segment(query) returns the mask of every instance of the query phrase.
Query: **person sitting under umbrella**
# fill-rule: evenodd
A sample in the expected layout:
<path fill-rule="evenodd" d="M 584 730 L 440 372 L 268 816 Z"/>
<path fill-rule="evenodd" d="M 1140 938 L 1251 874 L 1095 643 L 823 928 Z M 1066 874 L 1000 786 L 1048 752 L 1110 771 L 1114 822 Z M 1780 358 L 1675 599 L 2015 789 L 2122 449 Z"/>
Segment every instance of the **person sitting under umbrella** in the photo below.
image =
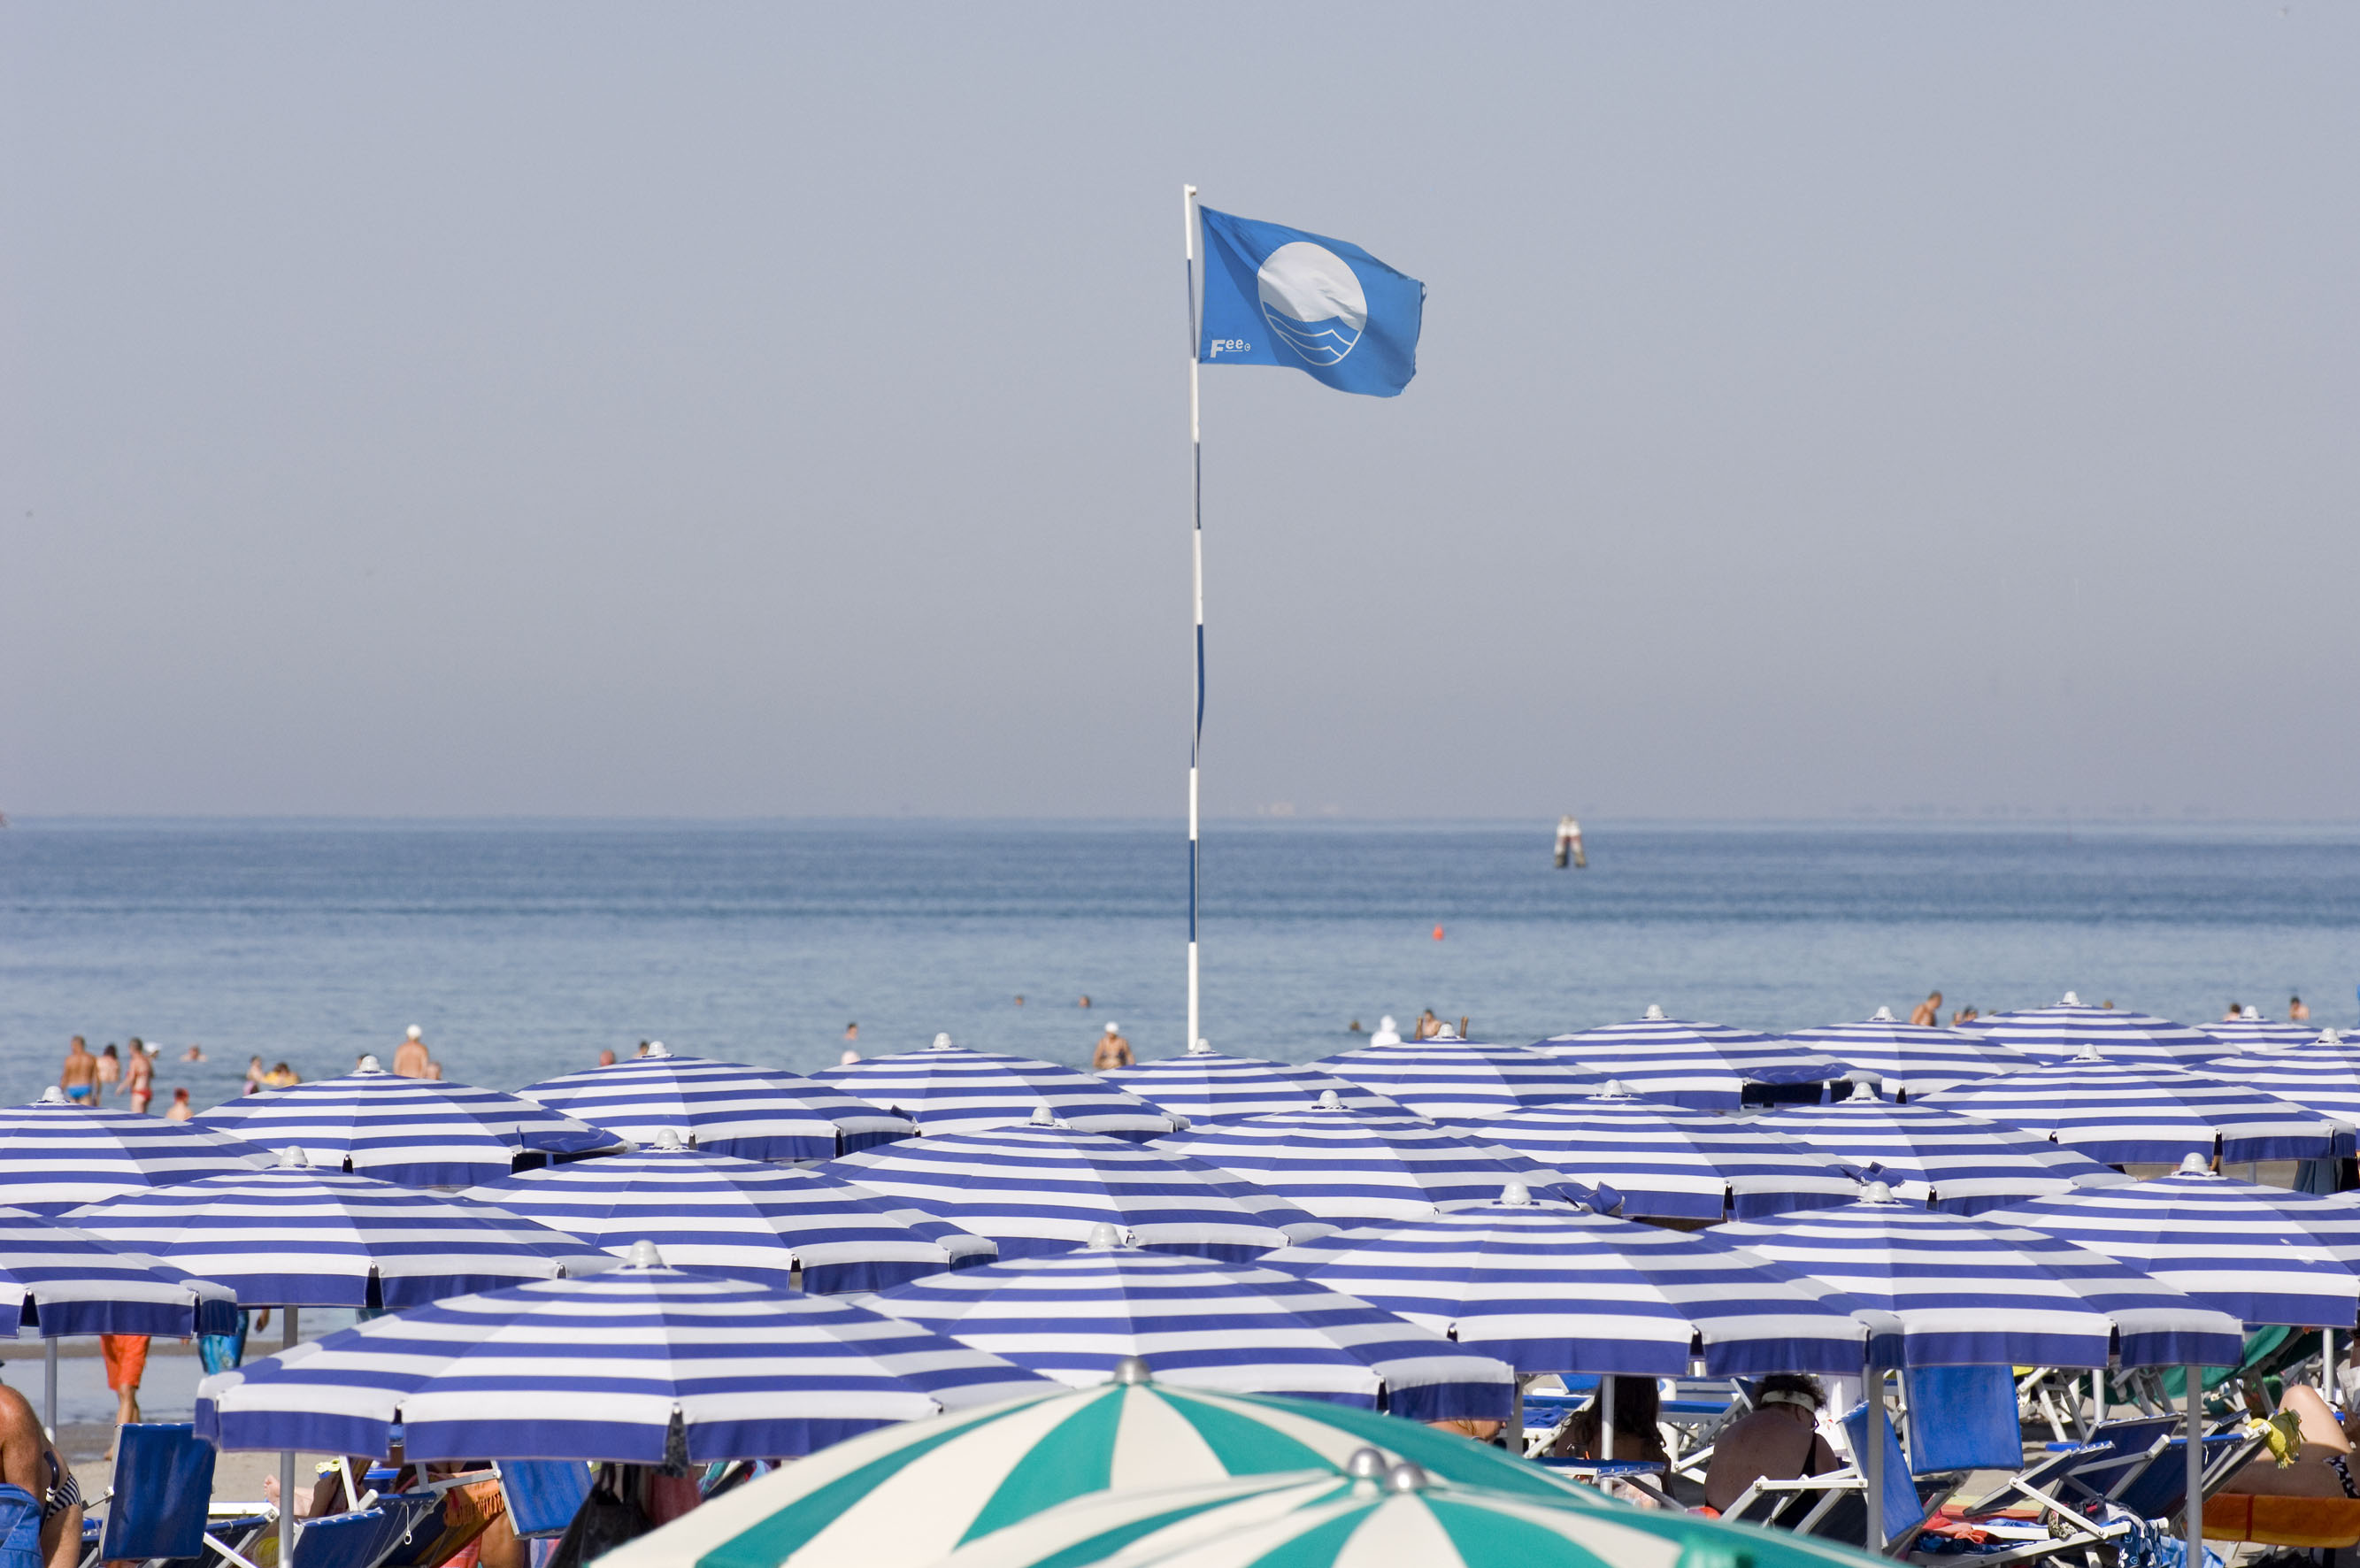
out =
<path fill-rule="evenodd" d="M 2268 1446 L 2221 1485 L 2221 1492 L 2236 1495 L 2360 1498 L 2348 1462 L 2354 1448 L 2333 1410 L 2317 1388 L 2298 1383 L 2284 1389 Z"/>
<path fill-rule="evenodd" d="M 1613 1440 L 1611 1458 L 1616 1462 L 1644 1462 L 1669 1466 L 1671 1462 L 1659 1432 L 1660 1399 L 1658 1386 L 1653 1377 L 1613 1375 L 1612 1380 Z M 1601 1458 L 1600 1431 L 1602 1412 L 1600 1399 L 1593 1399 L 1590 1404 L 1572 1415 L 1549 1449 L 1550 1455 L 1596 1461 Z"/>
<path fill-rule="evenodd" d="M 40 1420 L 29 1402 L 15 1389 L 0 1385 L 0 1482 L 20 1488 L 40 1503 L 39 1552 L 46 1568 L 72 1568 L 81 1558 L 83 1503 L 72 1471 L 65 1466 L 45 1435 Z"/>
<path fill-rule="evenodd" d="M 1816 1431 L 1817 1415 L 1825 1399 L 1817 1377 L 1797 1374 L 1775 1374 L 1764 1378 L 1754 1395 L 1755 1410 L 1727 1426 L 1718 1434 L 1706 1480 L 1706 1503 L 1717 1511 L 1726 1509 L 1758 1479 L 1794 1479 L 1834 1470 L 1840 1465 L 1831 1447 Z"/>

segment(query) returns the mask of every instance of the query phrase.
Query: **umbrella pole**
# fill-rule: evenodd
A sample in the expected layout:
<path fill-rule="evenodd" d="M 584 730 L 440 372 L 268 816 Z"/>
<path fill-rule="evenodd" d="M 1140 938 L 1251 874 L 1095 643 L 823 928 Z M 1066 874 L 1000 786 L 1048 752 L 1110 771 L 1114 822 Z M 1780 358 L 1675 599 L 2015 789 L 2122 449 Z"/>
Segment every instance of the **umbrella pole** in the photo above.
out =
<path fill-rule="evenodd" d="M 2186 1568 L 2204 1568 L 2202 1479 L 2204 1467 L 2202 1423 L 2202 1380 L 2201 1366 L 2191 1364 L 2184 1366 L 2186 1446 L 2185 1471 L 2186 1499 L 2184 1508 L 2186 1544 Z"/>
<path fill-rule="evenodd" d="M 1863 1366 L 1865 1453 L 1858 1456 L 1864 1485 L 1866 1550 L 1873 1555 L 1882 1555 L 1886 1540 L 1884 1517 L 1884 1481 L 1885 1439 L 1884 1370 L 1871 1359 Z"/>
<path fill-rule="evenodd" d="M 296 1452 L 290 1449 L 281 1451 L 279 1458 L 279 1568 L 291 1568 L 294 1559 Z M 299 1308 L 289 1304 L 283 1309 L 282 1330 L 282 1350 L 293 1348 L 297 1342 Z"/>
<path fill-rule="evenodd" d="M 56 1443 L 57 1432 L 58 1391 L 60 1369 L 60 1349 L 58 1338 L 52 1336 L 47 1339 L 45 1349 L 43 1420 L 46 1438 L 52 1443 Z"/>
<path fill-rule="evenodd" d="M 1613 1459 L 1614 1438 L 1614 1387 L 1612 1374 L 1601 1376 L 1598 1398 L 1601 1415 L 1598 1459 L 1601 1462 L 1610 1462 Z"/>

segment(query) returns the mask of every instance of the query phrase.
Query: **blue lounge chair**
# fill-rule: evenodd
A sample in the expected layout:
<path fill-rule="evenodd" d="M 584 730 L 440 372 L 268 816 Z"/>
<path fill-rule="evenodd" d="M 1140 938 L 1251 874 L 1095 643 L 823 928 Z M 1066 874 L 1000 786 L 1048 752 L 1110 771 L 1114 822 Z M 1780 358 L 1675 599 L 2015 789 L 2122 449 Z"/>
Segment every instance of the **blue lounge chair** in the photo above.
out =
<path fill-rule="evenodd" d="M 576 1461 L 504 1461 L 495 1465 L 511 1524 L 519 1539 L 533 1540 L 560 1538 L 589 1494 L 593 1478 L 589 1465 Z"/>
<path fill-rule="evenodd" d="M 196 1439 L 191 1423 L 136 1423 L 119 1427 L 113 1485 L 106 1495 L 89 1506 L 93 1512 L 104 1507 L 104 1519 L 84 1524 L 85 1565 L 104 1562 L 213 1561 L 251 1566 L 247 1554 L 276 1515 L 266 1504 L 213 1505 L 215 1450 Z"/>

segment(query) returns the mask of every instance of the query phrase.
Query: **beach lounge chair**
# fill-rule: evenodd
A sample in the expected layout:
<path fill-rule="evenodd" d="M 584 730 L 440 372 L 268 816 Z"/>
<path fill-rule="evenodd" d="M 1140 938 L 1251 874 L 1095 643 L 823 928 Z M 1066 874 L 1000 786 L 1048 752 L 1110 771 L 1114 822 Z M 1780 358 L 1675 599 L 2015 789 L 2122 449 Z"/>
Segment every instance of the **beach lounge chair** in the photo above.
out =
<path fill-rule="evenodd" d="M 523 1541 L 561 1538 L 590 1491 L 593 1475 L 588 1465 L 575 1461 L 505 1461 L 494 1465 L 514 1530 Z"/>
<path fill-rule="evenodd" d="M 1756 1479 L 1721 1516 L 1724 1521 L 1763 1524 L 1856 1547 L 1867 1545 L 1868 1523 L 1865 1478 L 1857 1464 L 1822 1475 L 1791 1479 Z M 1890 1422 L 1884 1429 L 1885 1449 L 1882 1468 L 1885 1542 L 1868 1548 L 1876 1554 L 1898 1554 L 1909 1549 L 1928 1518 L 1930 1498 L 1950 1487 L 1947 1475 L 1922 1488 L 1911 1476 L 1908 1460 Z M 1863 1402 L 1844 1417 L 1844 1427 L 1854 1454 L 1867 1446 L 1867 1404 Z"/>
<path fill-rule="evenodd" d="M 277 1513 L 263 1503 L 213 1503 L 215 1449 L 196 1439 L 191 1423 L 136 1423 L 118 1427 L 116 1456 L 110 1491 L 89 1505 L 91 1513 L 104 1508 L 104 1519 L 84 1524 L 84 1567 L 102 1562 L 207 1562 L 251 1567 L 250 1552 Z"/>

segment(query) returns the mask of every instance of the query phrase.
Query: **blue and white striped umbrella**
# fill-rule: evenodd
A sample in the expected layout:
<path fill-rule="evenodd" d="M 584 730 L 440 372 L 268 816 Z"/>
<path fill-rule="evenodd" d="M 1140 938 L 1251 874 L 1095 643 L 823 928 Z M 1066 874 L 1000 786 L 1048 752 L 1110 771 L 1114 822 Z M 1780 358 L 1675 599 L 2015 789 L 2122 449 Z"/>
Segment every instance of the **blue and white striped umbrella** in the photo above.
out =
<path fill-rule="evenodd" d="M 1513 1366 L 1521 1373 L 1594 1372 L 1660 1377 L 1685 1375 L 1699 1354 L 1712 1376 L 1785 1371 L 1859 1373 L 1871 1325 L 1852 1312 L 1855 1305 L 1712 1236 L 1682 1234 L 1560 1203 L 1535 1203 L 1522 1185 L 1511 1183 L 1499 1200 L 1407 1224 L 1367 1225 L 1272 1256 L 1265 1263 L 1371 1303 Z"/>
<path fill-rule="evenodd" d="M 2259 1051 L 2313 1042 L 2321 1038 L 2322 1030 L 2312 1024 L 2271 1020 L 2256 1017 L 2217 1021 L 2199 1026 L 2202 1032 L 2222 1042 L 2224 1051 Z"/>
<path fill-rule="evenodd" d="M 1526 1048 L 1442 1038 L 1366 1046 L 1321 1058 L 1317 1065 L 1422 1116 L 1437 1120 L 1477 1120 L 1512 1111 L 1581 1099 L 1596 1092 L 1601 1080 L 1561 1059 Z"/>
<path fill-rule="evenodd" d="M 731 1458 L 799 1457 L 869 1429 L 1043 1390 L 1043 1381 L 992 1356 L 915 1326 L 847 1303 L 664 1267 L 651 1246 L 623 1267 L 593 1279 L 553 1280 L 456 1298 L 371 1321 L 206 1379 L 198 1388 L 198 1433 L 224 1449 L 301 1449 L 384 1456 L 398 1432 L 410 1461 L 484 1457 L 701 1464 Z"/>
<path fill-rule="evenodd" d="M 779 1070 L 672 1053 L 658 1041 L 644 1055 L 544 1080 L 521 1091 L 524 1098 L 640 1144 L 650 1144 L 664 1129 L 676 1129 L 697 1149 L 753 1160 L 799 1161 L 820 1160 L 916 1134 L 915 1125 L 826 1084 Z"/>
<path fill-rule="evenodd" d="M 1882 1181 L 1900 1198 L 1967 1215 L 2028 1198 L 2068 1192 L 2083 1186 L 2125 1183 L 2131 1179 L 2083 1157 L 2060 1149 L 2038 1134 L 2012 1126 L 1955 1113 L 1930 1101 L 1900 1105 L 1883 1102 L 1863 1083 L 1844 1101 L 1826 1105 L 1780 1107 L 1750 1118 L 1743 1125 L 1817 1149 L 1863 1181 Z"/>
<path fill-rule="evenodd" d="M 1173 1116 L 1123 1089 L 1070 1067 L 1018 1056 L 973 1051 L 956 1046 L 947 1034 L 939 1034 L 930 1049 L 878 1057 L 819 1072 L 811 1076 L 914 1121 L 926 1137 L 1028 1124 L 1042 1111 L 1080 1130 L 1142 1141 L 1167 1134 L 1178 1125 Z"/>
<path fill-rule="evenodd" d="M 2191 1156 L 2179 1173 L 2116 1188 L 2027 1203 L 1989 1215 L 1992 1220 L 2026 1226 L 2117 1259 L 2185 1292 L 2199 1302 L 2252 1325 L 2350 1327 L 2360 1298 L 2360 1211 L 2341 1201 L 2238 1181 L 2213 1174 Z M 2237 1356 L 2190 1357 L 2214 1366 L 2236 1365 Z"/>
<path fill-rule="evenodd" d="M 1491 1201 L 1508 1181 L 1522 1181 L 1536 1190 L 1567 1189 L 1560 1195 L 1586 1197 L 1589 1193 L 1560 1172 L 1493 1143 L 1406 1115 L 1392 1116 L 1345 1110 L 1338 1103 L 1311 1110 L 1257 1116 L 1197 1128 L 1155 1144 L 1156 1150 L 1202 1160 L 1326 1221 L 1405 1220 L 1428 1217 L 1443 1204 Z"/>
<path fill-rule="evenodd" d="M 2076 993 L 2069 992 L 2059 1005 L 1985 1015 L 1966 1027 L 1986 1039 L 2043 1062 L 2063 1062 L 2090 1048 L 2115 1062 L 2200 1068 L 2205 1060 L 2220 1052 L 2220 1041 L 2200 1030 L 2138 1012 L 2081 1005 Z"/>
<path fill-rule="evenodd" d="M 2234 1365 L 2243 1353 L 2242 1331 L 2234 1319 L 2108 1257 L 2079 1248 L 1996 1214 L 1972 1218 L 1906 1204 L 1874 1184 L 1862 1203 L 1728 1225 L 1716 1234 L 1885 1311 L 1901 1320 L 1906 1366 L 2026 1365 L 2077 1367 L 2107 1366 L 2115 1342 L 2121 1365 Z"/>
<path fill-rule="evenodd" d="M 998 1242 L 1003 1258 L 1066 1251 L 1087 1242 L 1098 1225 L 1113 1225 L 1149 1250 L 1236 1260 L 1248 1259 L 1328 1227 L 1273 1194 L 1212 1166 L 1155 1148 L 1054 1125 L 1030 1125 L 907 1140 L 836 1160 L 816 1169 Z"/>
<path fill-rule="evenodd" d="M 638 1240 L 652 1241 L 672 1265 L 822 1295 L 871 1291 L 996 1257 L 995 1245 L 919 1211 L 828 1175 L 687 1149 L 668 1130 L 639 1154 L 609 1157 L 525 1172 L 472 1189 L 464 1194 L 623 1255 Z"/>
<path fill-rule="evenodd" d="M 1123 1357 L 1141 1356 L 1162 1383 L 1236 1393 L 1295 1395 L 1377 1409 L 1417 1421 L 1510 1418 L 1516 1384 L 1509 1366 L 1366 1303 L 1270 1268 L 1230 1266 L 1120 1247 L 1108 1226 L 1082 1250 L 980 1268 L 907 1284 L 873 1299 L 874 1309 L 927 1327 L 1074 1387 L 1111 1381 Z"/>
<path fill-rule="evenodd" d="M 2106 1164 L 2176 1163 L 2191 1152 L 2234 1163 L 2265 1160 L 2325 1159 L 2351 1151 L 2350 1134 L 2322 1115 L 2241 1085 L 2158 1064 L 2113 1062 L 2087 1051 L 2070 1062 L 1955 1087 L 1927 1097 L 1925 1105 L 2026 1128 L 2049 1136 L 2059 1145 Z"/>
<path fill-rule="evenodd" d="M 1776 1037 L 1666 1018 L 1659 1007 L 1651 1006 L 1643 1018 L 1536 1041 L 1532 1049 L 1573 1062 L 1598 1081 L 1614 1080 L 1645 1098 L 1704 1111 L 1735 1110 L 1749 1097 L 1787 1100 L 1818 1096 L 1809 1087 L 1842 1077 L 1841 1063 Z"/>
<path fill-rule="evenodd" d="M 114 1247 L 89 1233 L 21 1211 L 0 1209 L 0 1337 L 13 1338 L 29 1327 L 45 1339 L 88 1334 L 147 1334 L 185 1338 L 193 1334 L 235 1332 L 237 1304 L 226 1288 L 195 1278 L 149 1257 Z"/>
<path fill-rule="evenodd" d="M 613 1258 L 578 1240 L 488 1205 L 367 1178 L 312 1169 L 299 1162 L 235 1176 L 213 1177 L 109 1200 L 71 1212 L 65 1220 L 108 1243 L 137 1250 L 193 1275 L 225 1285 L 246 1306 L 406 1307 L 453 1294 L 613 1268 Z"/>
<path fill-rule="evenodd" d="M 352 1073 L 234 1099 L 197 1117 L 194 1124 L 272 1150 L 300 1147 L 314 1166 L 417 1186 L 463 1187 L 509 1173 L 518 1164 L 623 1147 L 623 1139 L 523 1098 L 455 1082 L 410 1079 L 384 1072 L 372 1056 Z"/>
<path fill-rule="evenodd" d="M 2206 1075 L 2267 1094 L 2350 1127 L 2360 1127 L 2360 1040 L 2346 1040 L 2329 1030 L 2302 1044 L 2215 1058 L 2203 1068 Z"/>
<path fill-rule="evenodd" d="M 1609 1083 L 1608 1093 L 1568 1105 L 1521 1111 L 1455 1129 L 1505 1147 L 1582 1182 L 1610 1188 L 1623 1200 L 1616 1213 L 1630 1218 L 1718 1219 L 1754 1216 L 1852 1202 L 1858 1196 L 1858 1183 L 1821 1154 L 1736 1120 L 1662 1105 L 1622 1093 L 1619 1083 Z"/>
<path fill-rule="evenodd" d="M 1889 1007 L 1880 1007 L 1869 1019 L 1793 1031 L 1785 1038 L 1835 1060 L 1856 1073 L 1874 1074 L 1888 1094 L 1912 1099 L 1953 1084 L 2028 1069 L 2039 1064 L 2033 1059 L 1972 1032 L 1899 1022 Z"/>
<path fill-rule="evenodd" d="M 1324 1093 L 1335 1093 L 1347 1107 L 1394 1112 L 1401 1109 L 1384 1097 L 1311 1067 L 1221 1053 L 1201 1045 L 1183 1053 L 1104 1073 L 1100 1077 L 1191 1123 L 1311 1108 Z"/>
<path fill-rule="evenodd" d="M 237 1140 L 160 1117 L 74 1105 L 53 1085 L 35 1103 L 0 1110 L 0 1203 L 36 1214 L 52 1214 L 120 1194 L 207 1176 L 236 1173 L 257 1168 L 266 1157 Z"/>

